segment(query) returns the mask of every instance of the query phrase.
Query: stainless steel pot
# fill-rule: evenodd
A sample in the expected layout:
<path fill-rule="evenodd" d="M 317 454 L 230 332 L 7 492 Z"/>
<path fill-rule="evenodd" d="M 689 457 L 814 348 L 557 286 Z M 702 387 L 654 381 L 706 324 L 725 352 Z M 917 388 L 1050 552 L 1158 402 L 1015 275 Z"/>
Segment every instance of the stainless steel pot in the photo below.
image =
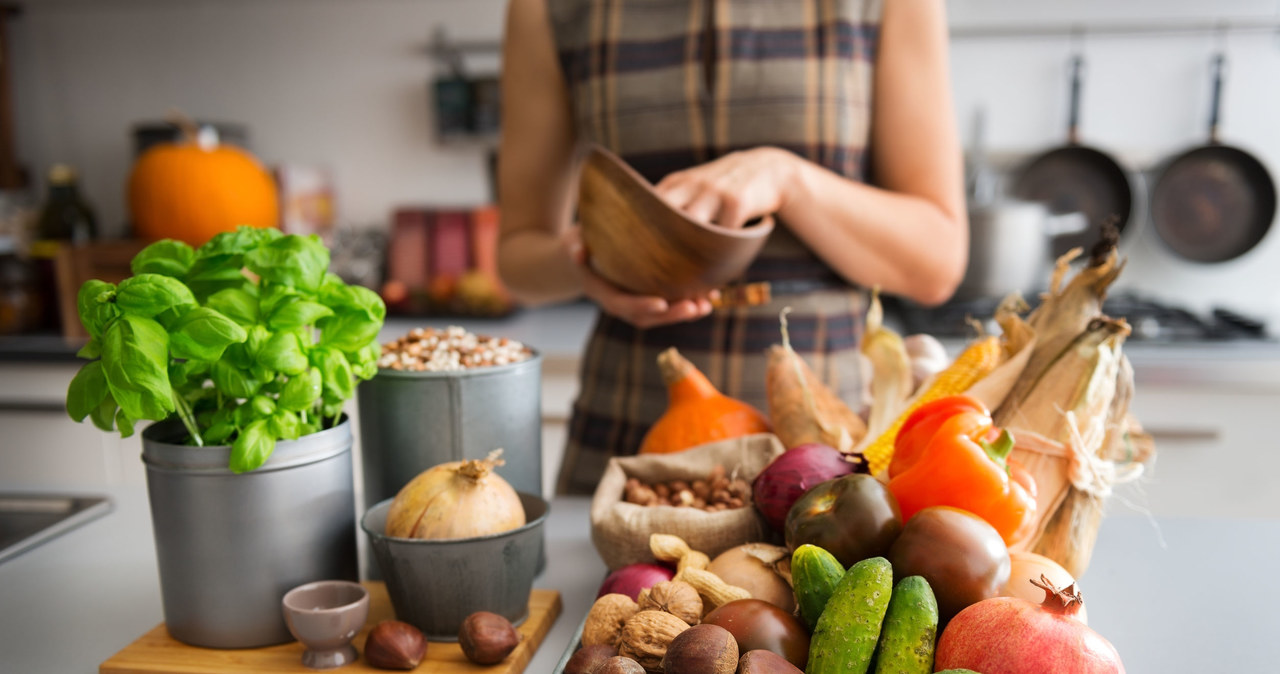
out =
<path fill-rule="evenodd" d="M 960 300 L 1001 297 L 1013 292 L 1029 294 L 1045 288 L 1049 277 L 1051 251 L 1054 238 L 1081 233 L 1090 226 L 1085 214 L 1075 212 L 1058 215 L 1052 214 L 1047 206 L 1038 202 L 1005 200 L 973 207 L 969 212 L 970 236 L 968 265 L 965 276 L 953 299 Z"/>

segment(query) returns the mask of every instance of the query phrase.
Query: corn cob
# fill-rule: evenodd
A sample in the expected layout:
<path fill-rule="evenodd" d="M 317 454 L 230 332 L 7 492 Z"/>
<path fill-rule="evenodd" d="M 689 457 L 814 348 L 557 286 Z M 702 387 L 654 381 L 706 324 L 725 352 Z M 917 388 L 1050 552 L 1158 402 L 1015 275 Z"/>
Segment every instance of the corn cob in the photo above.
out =
<path fill-rule="evenodd" d="M 893 455 L 895 438 L 905 421 L 915 409 L 926 403 L 948 395 L 963 393 L 998 366 L 1001 358 L 1001 342 L 996 336 L 986 336 L 974 340 L 947 369 L 941 372 L 925 390 L 917 395 L 887 430 L 862 449 L 872 475 L 876 475 L 888 467 Z"/>

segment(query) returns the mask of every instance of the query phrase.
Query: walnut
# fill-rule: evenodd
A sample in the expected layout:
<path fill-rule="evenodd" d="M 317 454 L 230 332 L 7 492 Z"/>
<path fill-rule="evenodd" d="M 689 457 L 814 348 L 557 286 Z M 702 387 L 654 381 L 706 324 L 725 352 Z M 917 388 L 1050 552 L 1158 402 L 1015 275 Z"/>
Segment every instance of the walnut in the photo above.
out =
<path fill-rule="evenodd" d="M 640 610 L 657 610 L 669 613 L 692 625 L 697 624 L 702 616 L 703 602 L 697 591 L 693 586 L 681 581 L 663 581 L 652 586 L 646 594 L 642 596 L 638 606 Z"/>
<path fill-rule="evenodd" d="M 688 629 L 689 625 L 679 618 L 667 612 L 654 610 L 643 610 L 631 617 L 623 627 L 619 644 L 619 655 L 633 659 L 648 671 L 662 671 L 662 661 L 671 642 L 676 636 Z"/>
<path fill-rule="evenodd" d="M 617 646 L 624 624 L 639 611 L 637 604 L 627 595 L 612 593 L 598 598 L 589 610 L 583 629 L 581 640 L 584 646 L 601 644 Z"/>

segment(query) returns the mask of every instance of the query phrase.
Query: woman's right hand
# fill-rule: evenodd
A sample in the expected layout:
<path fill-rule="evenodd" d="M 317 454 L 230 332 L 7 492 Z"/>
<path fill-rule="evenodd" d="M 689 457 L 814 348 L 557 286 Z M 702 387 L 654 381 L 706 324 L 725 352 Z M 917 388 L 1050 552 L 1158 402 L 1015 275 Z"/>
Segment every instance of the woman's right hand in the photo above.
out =
<path fill-rule="evenodd" d="M 711 314 L 713 294 L 692 299 L 669 301 L 662 297 L 633 294 L 600 277 L 587 264 L 585 247 L 582 242 L 578 225 L 574 225 L 567 230 L 563 239 L 570 257 L 577 266 L 582 278 L 584 294 L 598 304 L 603 311 L 642 329 L 698 319 Z"/>

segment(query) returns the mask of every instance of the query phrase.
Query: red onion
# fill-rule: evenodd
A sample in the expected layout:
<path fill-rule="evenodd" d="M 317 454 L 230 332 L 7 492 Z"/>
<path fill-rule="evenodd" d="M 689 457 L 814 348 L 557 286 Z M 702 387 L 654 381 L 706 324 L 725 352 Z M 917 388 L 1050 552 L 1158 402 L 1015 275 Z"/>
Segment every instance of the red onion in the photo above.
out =
<path fill-rule="evenodd" d="M 659 582 L 671 580 L 674 576 L 674 571 L 668 567 L 656 564 L 638 563 L 621 567 L 607 576 L 598 593 L 597 598 L 606 594 L 617 593 L 628 595 L 633 600 L 638 600 L 639 591 L 649 588 Z"/>
<path fill-rule="evenodd" d="M 817 484 L 855 472 L 855 466 L 845 459 L 845 455 L 830 446 L 818 443 L 808 443 L 794 447 L 776 458 L 755 479 L 753 487 L 753 499 L 757 508 L 772 528 L 779 532 L 783 531 L 787 515 L 793 504 L 809 489 Z"/>
<path fill-rule="evenodd" d="M 1041 605 L 1017 597 L 999 597 L 983 600 L 964 609 L 949 622 L 937 644 L 935 666 L 937 670 L 964 668 L 991 674 L 1013 674 L 1021 672 L 1071 672 L 1081 674 L 1123 674 L 1125 670 L 1116 649 L 1110 642 L 1075 617 L 1084 604 L 1073 586 L 1062 589 L 1055 588 L 1044 575 L 1040 582 L 1031 582 L 1045 590 L 1047 596 Z"/>

